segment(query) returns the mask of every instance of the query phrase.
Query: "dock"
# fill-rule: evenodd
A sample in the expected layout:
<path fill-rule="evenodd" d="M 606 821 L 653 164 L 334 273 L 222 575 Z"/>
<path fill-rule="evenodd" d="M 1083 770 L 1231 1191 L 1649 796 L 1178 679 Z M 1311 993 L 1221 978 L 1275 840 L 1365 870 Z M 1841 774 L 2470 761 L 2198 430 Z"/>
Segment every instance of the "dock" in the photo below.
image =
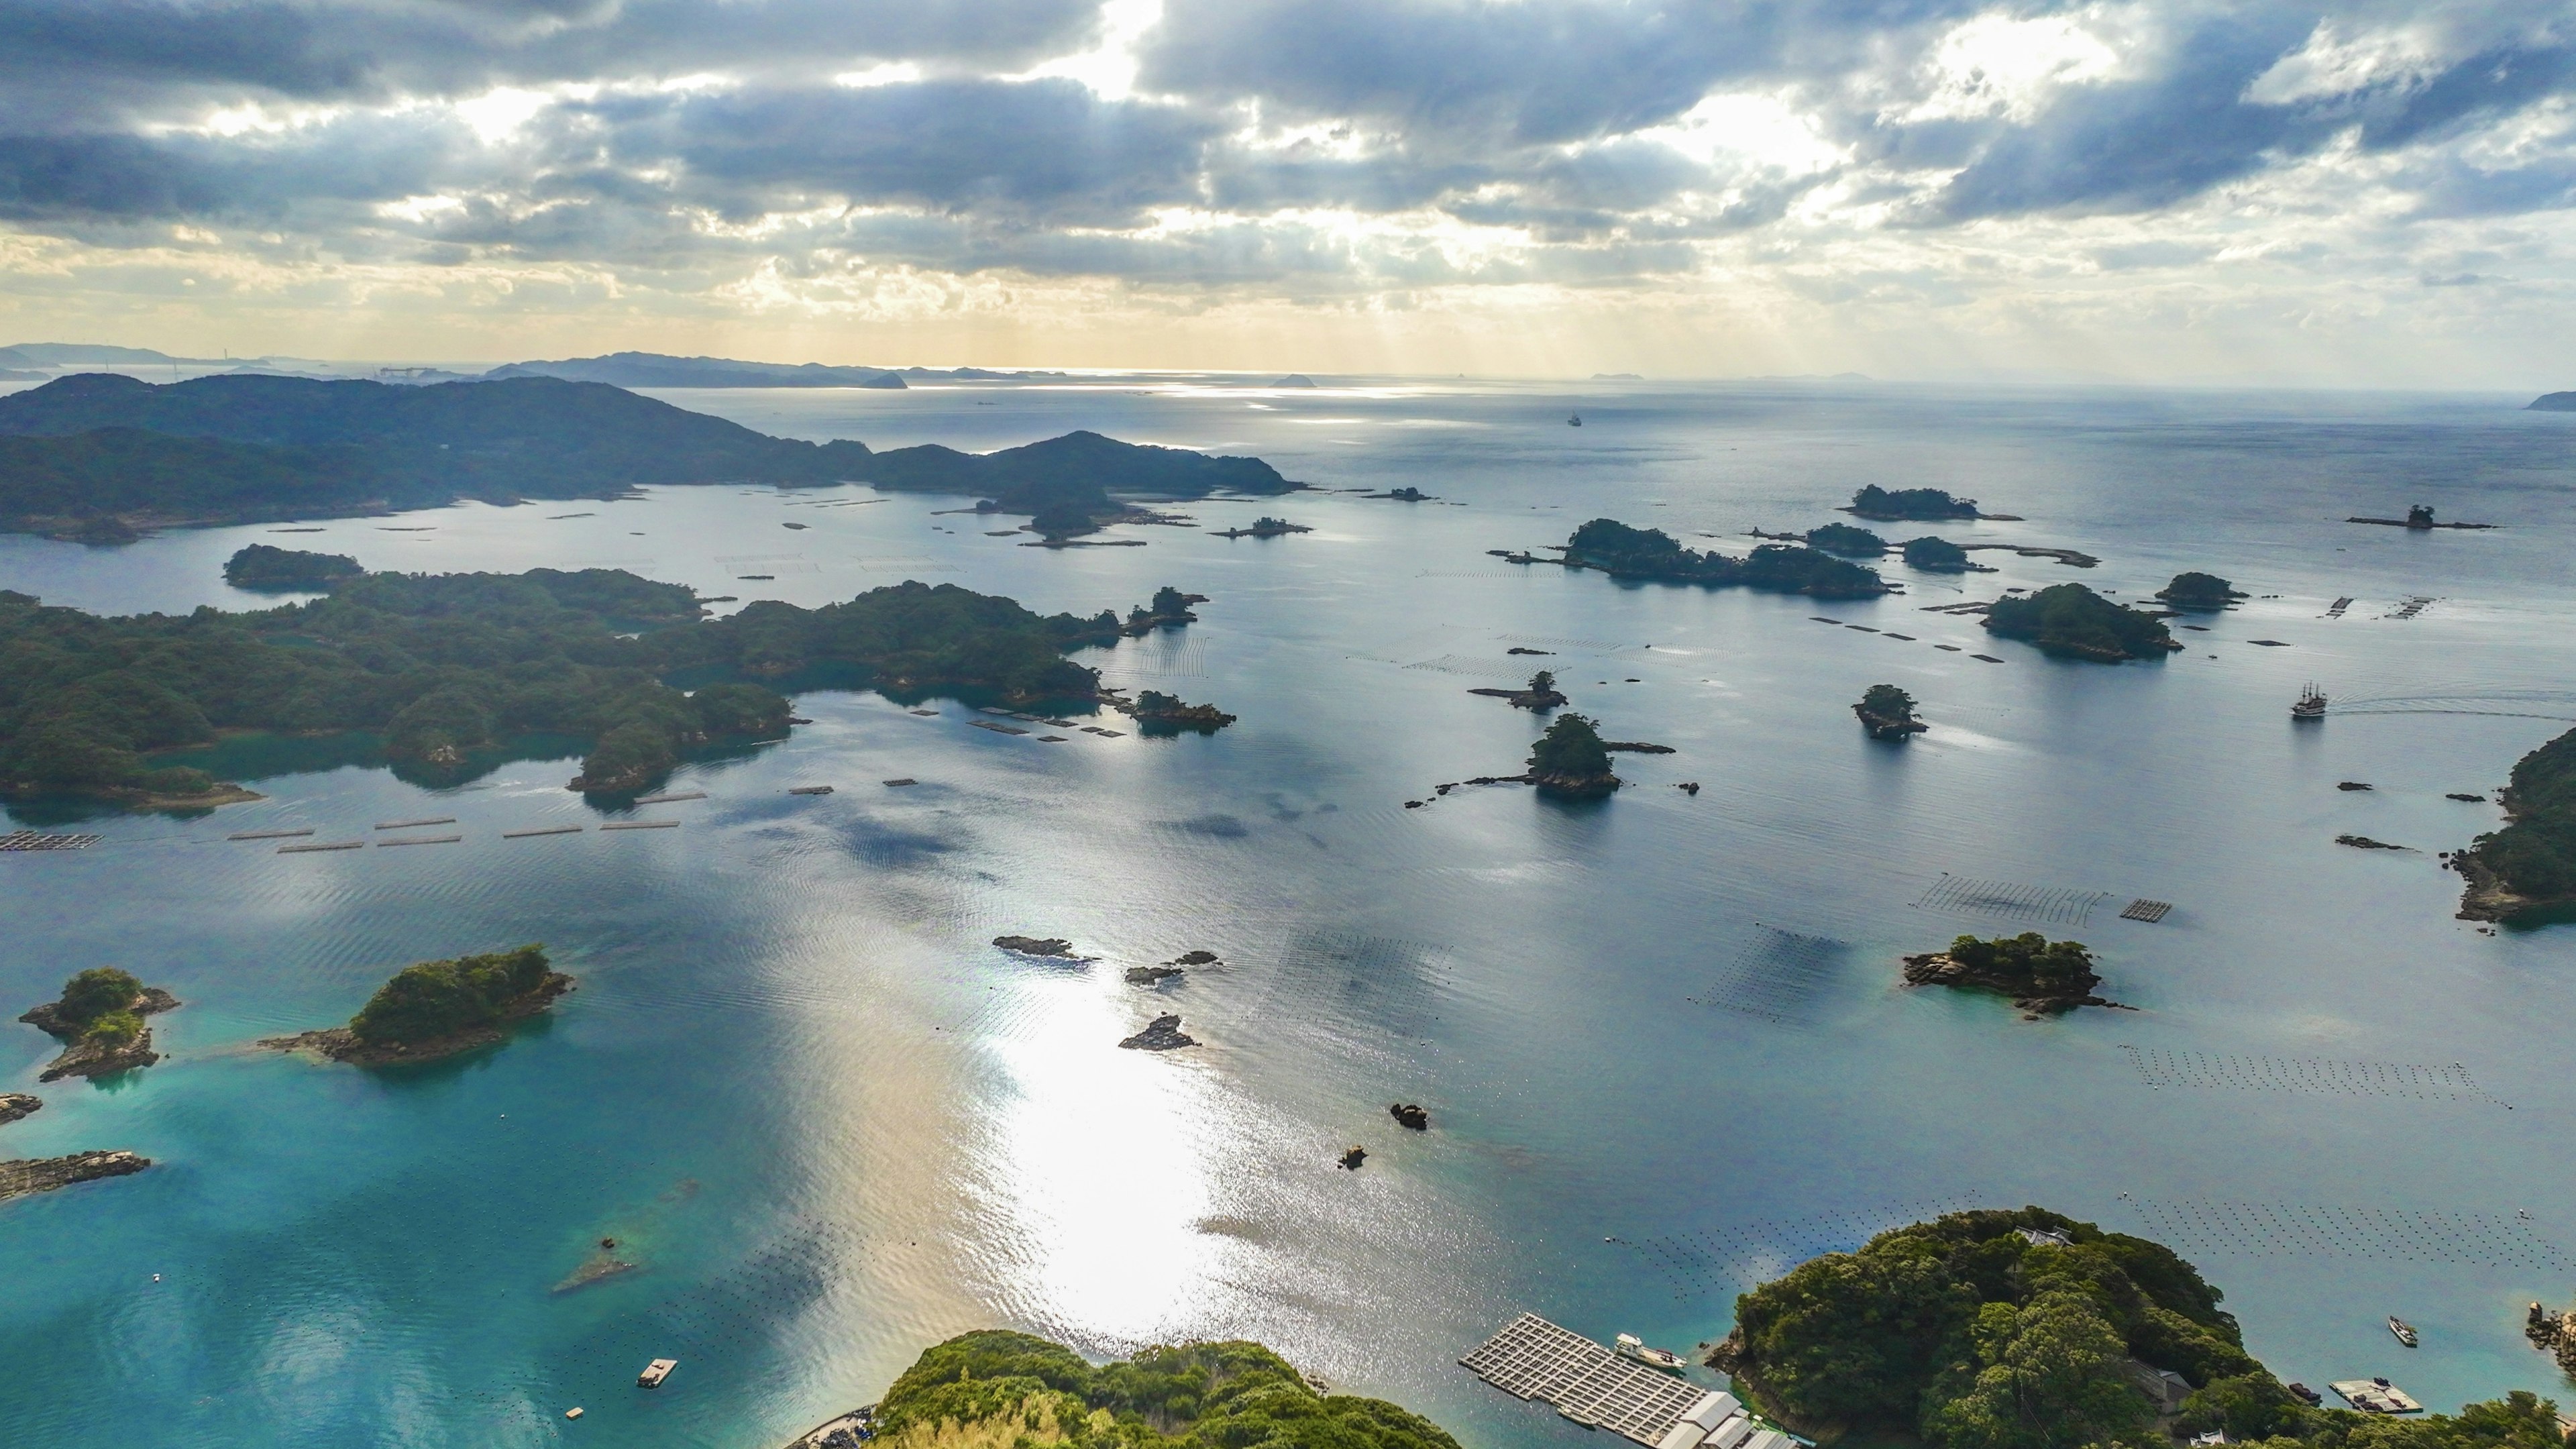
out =
<path fill-rule="evenodd" d="M 1547 1402 L 1563 1416 L 1586 1427 L 1605 1427 L 1648 1449 L 1692 1449 L 1714 1437 L 1721 1449 L 1788 1449 L 1789 1439 L 1774 1429 L 1757 1432 L 1729 1395 L 1719 1394 L 1621 1355 L 1534 1314 L 1524 1313 L 1459 1362 L 1492 1385 L 1522 1399 Z M 1766 1434 L 1778 1436 L 1776 1444 L 1762 1438 Z"/>
<path fill-rule="evenodd" d="M 2383 1377 L 2331 1382 L 2328 1386 L 2356 1409 L 2364 1412 L 2384 1414 L 2408 1414 L 2422 1412 L 2422 1405 L 2410 1395 L 2396 1388 Z"/>

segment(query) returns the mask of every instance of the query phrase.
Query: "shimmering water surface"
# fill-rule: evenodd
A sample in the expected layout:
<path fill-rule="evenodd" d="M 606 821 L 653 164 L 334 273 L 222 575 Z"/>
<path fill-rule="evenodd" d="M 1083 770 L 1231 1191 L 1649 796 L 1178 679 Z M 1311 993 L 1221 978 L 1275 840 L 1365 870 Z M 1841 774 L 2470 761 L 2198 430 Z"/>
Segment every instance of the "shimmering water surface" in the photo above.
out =
<path fill-rule="evenodd" d="M 2514 412 L 2517 399 L 1431 384 L 1286 392 L 1120 385 L 667 395 L 775 433 L 992 448 L 1072 429 L 1262 456 L 1321 488 L 1424 487 L 1429 505 L 1325 495 L 1186 506 L 1211 527 L 1280 512 L 1316 531 L 1267 542 L 1138 527 L 1147 548 L 1025 549 L 942 498 L 708 487 L 641 498 L 175 534 L 114 551 L 0 538 L 0 585 L 101 611 L 250 605 L 217 571 L 248 540 L 350 552 L 378 569 L 620 566 L 706 591 L 817 604 L 910 577 L 1004 593 L 1043 610 L 1126 608 L 1166 582 L 1212 596 L 1196 626 L 1087 656 L 1114 680 L 1219 703 L 1242 721 L 1208 739 L 1008 738 L 861 693 L 805 694 L 792 741 L 683 770 L 677 829 L 501 840 L 503 830 L 602 818 L 563 787 L 572 760 L 524 761 L 444 792 L 320 753 L 210 817 L 105 816 L 91 851 L 0 856 L 0 1003 L 35 1003 L 75 968 L 118 963 L 187 1001 L 155 1026 L 166 1060 L 106 1086 L 47 1085 L 45 1110 L 0 1136 L 12 1157 L 127 1146 L 159 1162 L 149 1174 L 0 1205 L 0 1440 L 37 1445 L 771 1445 L 874 1395 L 929 1341 L 976 1325 L 1017 1324 L 1103 1354 L 1189 1337 L 1256 1336 L 1335 1384 L 1412 1405 L 1478 1446 L 1573 1444 L 1580 1430 L 1475 1383 L 1453 1361 L 1518 1308 L 1683 1349 L 1726 1331 L 1734 1292 L 1794 1260 L 1947 1205 L 2039 1203 L 2175 1243 L 2225 1289 L 2255 1351 L 2289 1379 L 2387 1375 L 2436 1407 L 2557 1379 L 2518 1336 L 2523 1303 L 2576 1288 L 2566 1028 L 2576 1010 L 2576 927 L 2483 933 L 2432 856 L 2496 823 L 2481 794 L 2575 711 L 2575 418 Z M 1616 582 L 1492 559 L 1603 514 L 1688 534 L 1810 527 L 1861 483 L 1945 486 L 2027 519 L 1941 528 L 1954 539 L 2082 548 L 2100 568 L 1980 552 L 2001 570 L 1856 605 Z M 545 940 L 582 988 L 503 1049 L 408 1073 L 367 1073 L 257 1052 L 254 1038 L 341 1020 L 402 963 Z M 2261 594 L 2154 665 L 2056 663 L 1924 607 L 2073 579 L 2134 599 L 2191 567 Z M 2117 1011 L 2028 1024 L 1998 1001 L 1900 988 L 1894 958 L 1966 931 L 2027 927 L 2094 944 Z M 1631 788 L 1589 806 L 1435 784 L 1520 768 L 1531 718 L 1468 691 L 1548 666 L 1611 737 L 1669 743 L 1676 755 L 1619 757 Z M 355 840 L 380 821 L 455 814 L 462 844 L 296 856 L 223 836 L 273 825 Z M 1910 689 L 1936 728 L 1900 749 L 1862 739 L 1848 705 L 1875 681 Z M 2456 712 L 2286 719 L 2307 679 L 2342 698 L 2447 696 Z M 2419 502 L 2507 529 L 2426 535 L 2340 523 Z M 0 1089 L 31 1090 L 49 1044 L 17 1025 L 0 1035 Z M 984 944 L 1000 932 L 1073 937 L 1092 964 L 1038 965 Z M 1203 1045 L 1156 1056 L 1114 1042 L 1169 1009 Z M 1199 947 L 1226 962 L 1149 991 L 1120 971 Z M 604 1235 L 640 1270 L 559 1292 Z M 1957 899 L 2038 902 L 2057 922 L 1942 908 Z M 2153 926 L 2116 918 L 2133 896 L 2175 903 Z M 631 1384 L 656 1355 L 683 1361 L 657 1394 Z M 1427 1136 L 1387 1118 L 1395 1100 L 1431 1109 Z M 2424 1332 L 2409 1354 L 2380 1325 L 2393 1311 Z M 2362 853 L 2342 832 L 2418 848 Z"/>

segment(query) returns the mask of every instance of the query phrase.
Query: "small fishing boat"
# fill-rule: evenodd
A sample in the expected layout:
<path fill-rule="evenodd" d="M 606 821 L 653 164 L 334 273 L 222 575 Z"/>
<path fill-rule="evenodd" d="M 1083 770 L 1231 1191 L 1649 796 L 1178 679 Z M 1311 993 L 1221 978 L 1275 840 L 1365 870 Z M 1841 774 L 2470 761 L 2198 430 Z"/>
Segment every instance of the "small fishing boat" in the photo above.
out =
<path fill-rule="evenodd" d="M 1621 1333 L 1616 1336 L 1615 1347 L 1619 1354 L 1656 1368 L 1675 1373 L 1684 1372 L 1688 1366 L 1687 1360 L 1669 1351 L 1649 1346 L 1633 1334 Z"/>
<path fill-rule="evenodd" d="M 2304 687 L 2301 697 L 2290 709 L 2291 718 L 2298 720 L 2322 719 L 2326 714 L 2328 698 L 2315 683 L 2311 682 Z"/>
<path fill-rule="evenodd" d="M 2392 1315 L 2387 1320 L 2387 1326 L 2394 1336 L 2405 1346 L 2413 1348 L 2418 1346 L 2418 1332 L 2413 1326 Z"/>
<path fill-rule="evenodd" d="M 1578 428 L 1583 426 L 1583 422 L 1579 414 L 1570 414 L 1567 421 L 1569 426 Z"/>

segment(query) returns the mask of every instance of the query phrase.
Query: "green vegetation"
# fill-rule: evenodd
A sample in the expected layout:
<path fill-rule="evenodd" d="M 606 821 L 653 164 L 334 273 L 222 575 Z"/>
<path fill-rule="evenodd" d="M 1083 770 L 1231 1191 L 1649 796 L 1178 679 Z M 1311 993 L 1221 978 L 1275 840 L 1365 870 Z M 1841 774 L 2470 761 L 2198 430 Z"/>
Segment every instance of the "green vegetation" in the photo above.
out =
<path fill-rule="evenodd" d="M 1869 530 L 1842 523 L 1831 523 L 1808 531 L 1804 537 L 1809 546 L 1834 555 L 1878 558 L 1888 550 L 1888 544 L 1881 536 Z"/>
<path fill-rule="evenodd" d="M 1853 709 L 1872 738 L 1902 740 L 1914 733 L 1927 731 L 1929 727 L 1918 720 L 1914 713 L 1916 702 L 1908 692 L 1892 684 L 1877 684 L 1869 687 Z"/>
<path fill-rule="evenodd" d="M 80 1041 L 111 1049 L 124 1047 L 134 1042 L 144 1032 L 144 1024 L 139 1014 L 131 1010 L 120 1009 L 104 1013 L 86 1025 L 80 1035 Z"/>
<path fill-rule="evenodd" d="M 1061 1444 L 1080 1449 L 1458 1449 L 1451 1436 L 1426 1419 L 1385 1401 L 1343 1394 L 1319 1395 L 1292 1366 L 1260 1344 L 1241 1341 L 1151 1348 L 1129 1360 L 1096 1368 L 1060 1345 L 1019 1333 L 994 1330 L 965 1334 L 930 1349 L 885 1392 L 877 1419 L 878 1443 L 898 1449 L 1048 1449 Z"/>
<path fill-rule="evenodd" d="M 1758 547 L 1745 559 L 1687 549 L 1659 529 L 1636 529 L 1605 517 L 1582 524 L 1570 537 L 1564 560 L 1569 564 L 1599 569 L 1616 577 L 1722 586 L 1742 586 L 1765 591 L 1805 594 L 1821 598 L 1868 597 L 1888 592 L 1877 571 L 1842 560 L 1812 548 L 1772 545 Z"/>
<path fill-rule="evenodd" d="M 1984 627 L 2000 636 L 2030 641 L 2046 653 L 2112 663 L 2128 659 L 2154 659 L 2179 648 L 2162 620 L 2145 611 L 2109 602 L 2079 583 L 2054 585 L 2026 597 L 1998 599 L 1987 611 Z"/>
<path fill-rule="evenodd" d="M 1945 539 L 1927 535 L 1910 540 L 1902 545 L 1903 558 L 1909 567 L 1928 572 L 1967 572 L 1972 566 L 1965 549 Z"/>
<path fill-rule="evenodd" d="M 1007 599 L 909 582 L 813 610 L 763 601 L 727 619 L 705 622 L 690 590 L 610 570 L 539 570 L 520 575 L 362 576 L 311 602 L 258 612 L 103 618 L 69 609 L 0 601 L 0 791 L 196 797 L 216 788 L 201 771 L 153 764 L 151 752 L 210 740 L 218 730 L 379 731 L 396 766 L 440 780 L 499 761 L 513 739 L 550 733 L 596 741 L 583 788 L 639 788 L 689 749 L 727 739 L 772 739 L 787 733 L 787 702 L 762 682 L 797 674 L 839 687 L 979 688 L 1022 699 L 1091 695 L 1097 674 L 1062 658 L 1065 651 L 1118 638 L 1115 615 L 1039 617 Z M 716 681 L 691 695 L 662 681 L 683 673 Z"/>
<path fill-rule="evenodd" d="M 2175 575 L 2167 587 L 2154 596 L 2177 608 L 2190 609 L 2217 609 L 2247 597 L 2245 593 L 2234 590 L 2230 581 L 2204 572 L 2187 571 Z"/>
<path fill-rule="evenodd" d="M 436 506 L 469 497 L 502 504 L 522 499 L 611 496 L 640 485 L 754 481 L 787 485 L 866 481 L 882 489 L 988 495 L 1014 513 L 1059 506 L 1111 514 L 1110 490 L 1177 498 L 1288 492 L 1295 487 L 1261 459 L 1213 457 L 1184 450 L 1132 445 L 1085 431 L 981 456 L 929 444 L 880 454 L 853 440 L 814 443 L 773 437 L 604 384 L 531 376 L 419 386 L 229 374 L 158 386 L 115 374 L 76 374 L 0 399 L 0 529 L 129 538 L 137 525 L 241 521 Z"/>
<path fill-rule="evenodd" d="M 254 543 L 236 552 L 225 564 L 224 577 L 233 586 L 249 589 L 325 590 L 366 572 L 354 557 L 288 549 Z"/>
<path fill-rule="evenodd" d="M 1532 747 L 1528 762 L 1532 781 L 1548 788 L 1579 793 L 1606 793 L 1617 788 L 1620 782 L 1612 773 L 1609 756 L 1594 721 L 1574 712 L 1556 717 Z"/>
<path fill-rule="evenodd" d="M 143 993 L 143 986 L 133 975 L 116 968 L 101 967 L 82 970 L 67 981 L 55 1006 L 55 1017 L 69 1028 L 85 1030 L 108 1016 L 122 1014 L 127 1015 Z"/>
<path fill-rule="evenodd" d="M 2570 730 L 2518 760 L 2500 799 L 2509 817 L 2505 827 L 2483 836 L 2453 861 L 2471 883 L 2461 914 L 2466 918 L 2495 920 L 2576 905 L 2576 730 Z"/>
<path fill-rule="evenodd" d="M 1236 717 L 1211 704 L 1192 705 L 1175 696 L 1151 690 L 1142 690 L 1132 704 L 1122 707 L 1139 723 L 1144 734 L 1169 737 L 1186 728 L 1207 735 L 1235 721 Z"/>
<path fill-rule="evenodd" d="M 1888 490 L 1876 485 L 1866 485 L 1854 494 L 1851 509 L 1857 516 L 1877 520 L 1925 520 L 1972 519 L 1979 516 L 1976 500 L 1955 498 L 1946 491 L 1929 488 Z"/>
<path fill-rule="evenodd" d="M 1935 1449 L 2078 1449 L 2078 1445 L 2158 1449 L 2168 1444 L 2132 1362 L 2175 1372 L 2194 1388 L 2174 1423 L 2184 1433 L 2223 1429 L 2232 1441 L 2280 1449 L 2558 1449 L 2555 1406 L 2526 1392 L 2466 1407 L 2459 1415 L 2404 1419 L 2306 1407 L 2244 1349 L 2236 1321 L 2218 1308 L 2222 1296 L 2190 1264 L 2160 1245 L 2029 1206 L 2018 1211 L 1966 1211 L 1881 1234 L 1855 1253 L 1824 1255 L 1738 1298 L 1736 1331 L 1719 1353 L 1752 1404 L 1811 1431 L 1912 1431 Z"/>
<path fill-rule="evenodd" d="M 2016 936 L 1981 939 L 1967 935 L 1957 936 L 1945 953 L 1981 984 L 1992 984 L 2020 995 L 2045 997 L 2083 994 L 2097 982 L 2089 949 L 2078 941 L 2050 942 L 2042 933 L 2028 932 Z"/>
<path fill-rule="evenodd" d="M 349 1032 L 363 1046 L 414 1046 L 505 1021 L 556 979 L 542 945 L 531 944 L 506 952 L 426 962 L 407 967 L 384 984 L 349 1023 Z"/>

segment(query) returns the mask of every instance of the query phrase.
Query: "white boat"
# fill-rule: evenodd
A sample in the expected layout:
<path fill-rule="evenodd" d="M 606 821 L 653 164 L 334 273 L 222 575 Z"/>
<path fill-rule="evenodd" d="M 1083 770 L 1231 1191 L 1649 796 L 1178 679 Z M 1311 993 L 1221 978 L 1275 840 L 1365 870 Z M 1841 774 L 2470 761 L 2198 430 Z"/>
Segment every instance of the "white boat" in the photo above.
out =
<path fill-rule="evenodd" d="M 1688 1367 L 1687 1360 L 1669 1351 L 1645 1345 L 1636 1335 L 1621 1333 L 1616 1336 L 1615 1347 L 1617 1353 L 1656 1368 L 1677 1373 L 1685 1371 Z"/>
<path fill-rule="evenodd" d="M 2392 1315 L 2387 1318 L 2387 1326 L 2394 1336 L 2405 1346 L 2413 1348 L 2418 1345 L 2419 1337 L 2415 1327 Z"/>

